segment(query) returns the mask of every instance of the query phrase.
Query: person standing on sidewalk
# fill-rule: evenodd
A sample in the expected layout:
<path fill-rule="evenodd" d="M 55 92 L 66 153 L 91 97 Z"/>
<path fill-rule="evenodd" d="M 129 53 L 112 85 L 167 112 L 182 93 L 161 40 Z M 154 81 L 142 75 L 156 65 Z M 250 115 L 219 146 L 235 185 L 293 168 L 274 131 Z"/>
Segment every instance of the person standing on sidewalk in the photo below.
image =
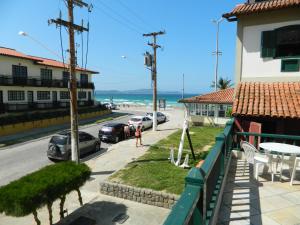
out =
<path fill-rule="evenodd" d="M 125 139 L 128 139 L 130 136 L 130 130 L 129 125 L 125 125 L 124 128 L 124 133 Z"/>
<path fill-rule="evenodd" d="M 138 125 L 135 132 L 136 142 L 136 147 L 138 147 L 138 140 L 140 140 L 140 145 L 143 146 L 142 141 L 142 130 L 140 125 Z"/>

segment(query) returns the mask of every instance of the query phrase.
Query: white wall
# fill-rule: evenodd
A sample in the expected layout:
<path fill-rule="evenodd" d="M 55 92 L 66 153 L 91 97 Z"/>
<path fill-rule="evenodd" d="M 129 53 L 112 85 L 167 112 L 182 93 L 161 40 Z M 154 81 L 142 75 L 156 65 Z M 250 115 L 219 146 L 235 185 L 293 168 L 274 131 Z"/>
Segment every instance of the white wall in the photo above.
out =
<path fill-rule="evenodd" d="M 254 82 L 258 77 L 263 78 L 267 81 L 269 80 L 272 81 L 272 78 L 280 78 L 282 77 L 286 79 L 298 77 L 300 78 L 299 72 L 281 72 L 281 59 L 265 58 L 261 58 L 261 37 L 262 31 L 274 30 L 274 29 L 285 26 L 297 24 L 300 24 L 300 20 L 295 20 L 295 21 L 276 23 L 267 24 L 261 25 L 245 26 L 243 29 L 242 67 L 242 81 L 244 80 L 251 81 L 252 78 Z"/>
<path fill-rule="evenodd" d="M 11 76 L 12 74 L 12 65 L 20 65 L 25 66 L 27 67 L 28 75 L 29 78 L 35 78 L 39 79 L 40 77 L 40 69 L 43 68 L 47 68 L 52 70 L 52 79 L 62 79 L 62 75 L 63 69 L 54 67 L 39 65 L 35 65 L 32 60 L 23 59 L 14 57 L 11 57 L 0 55 L 0 75 L 6 75 Z M 89 82 L 92 82 L 92 74 L 78 71 L 77 73 L 76 71 L 76 77 L 79 82 L 80 78 L 80 74 L 83 73 L 88 74 Z"/>

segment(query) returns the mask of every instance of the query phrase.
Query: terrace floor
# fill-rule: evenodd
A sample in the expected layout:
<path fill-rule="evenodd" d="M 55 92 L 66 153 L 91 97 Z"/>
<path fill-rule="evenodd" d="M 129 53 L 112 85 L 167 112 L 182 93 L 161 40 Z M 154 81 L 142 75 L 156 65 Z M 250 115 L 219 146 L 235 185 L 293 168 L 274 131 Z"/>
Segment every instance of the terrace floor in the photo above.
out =
<path fill-rule="evenodd" d="M 288 170 L 284 170 L 282 181 L 279 181 L 279 175 L 274 177 L 274 183 L 271 182 L 271 175 L 267 173 L 260 175 L 257 182 L 254 178 L 253 169 L 251 165 L 248 165 L 243 175 L 244 164 L 244 160 L 236 159 L 232 159 L 223 195 L 222 203 L 219 212 L 218 225 L 232 225 L 236 224 L 241 225 L 247 224 L 256 225 L 300 225 L 300 171 L 297 171 L 293 186 L 290 186 L 290 176 Z"/>

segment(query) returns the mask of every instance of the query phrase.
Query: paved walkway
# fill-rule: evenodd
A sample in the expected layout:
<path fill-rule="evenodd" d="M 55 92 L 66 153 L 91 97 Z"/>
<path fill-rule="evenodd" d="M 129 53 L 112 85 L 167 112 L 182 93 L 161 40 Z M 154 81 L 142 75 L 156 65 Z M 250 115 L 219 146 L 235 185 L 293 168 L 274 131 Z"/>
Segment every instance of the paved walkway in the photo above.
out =
<path fill-rule="evenodd" d="M 183 118 L 183 112 L 176 110 L 169 110 L 165 112 L 169 118 L 169 122 L 159 125 L 157 132 L 147 131 L 143 134 L 143 141 L 144 147 L 140 147 L 136 148 L 134 139 L 123 141 L 108 148 L 108 150 L 99 155 L 95 158 L 85 161 L 92 168 L 92 175 L 90 181 L 87 182 L 81 190 L 84 202 L 87 203 L 83 208 L 79 209 L 79 205 L 77 195 L 75 192 L 68 195 L 65 205 L 69 214 L 75 212 L 71 215 L 70 220 L 82 214 L 88 215 L 96 220 L 98 225 L 112 225 L 118 223 L 112 222 L 113 218 L 120 213 L 126 213 L 129 217 L 123 225 L 141 225 L 154 225 L 162 224 L 169 212 L 169 209 L 160 208 L 113 197 L 101 195 L 99 191 L 99 183 L 105 180 L 113 173 L 125 167 L 130 162 L 136 159 L 142 155 L 148 150 L 149 146 L 166 137 L 182 126 Z M 3 215 L 0 215 L 0 224 L 11 225 L 28 225 L 35 224 L 32 215 L 20 218 L 7 217 Z M 38 211 L 39 217 L 43 224 L 49 224 L 48 219 L 48 214 L 46 208 L 44 208 Z M 58 222 L 58 206 L 59 202 L 55 202 L 53 208 L 54 222 Z"/>
<path fill-rule="evenodd" d="M 272 177 L 268 174 L 264 174 L 263 176 L 259 176 L 259 183 L 254 179 L 252 167 L 248 166 L 243 175 L 244 160 L 233 160 L 229 172 L 223 196 L 222 203 L 219 214 L 219 225 L 283 225 L 300 225 L 300 173 L 298 173 L 297 181 L 295 181 L 295 185 L 290 186 L 289 181 L 289 174 L 287 168 L 284 171 L 286 172 L 282 182 L 280 182 L 278 176 L 275 176 L 274 184 L 270 181 Z"/>

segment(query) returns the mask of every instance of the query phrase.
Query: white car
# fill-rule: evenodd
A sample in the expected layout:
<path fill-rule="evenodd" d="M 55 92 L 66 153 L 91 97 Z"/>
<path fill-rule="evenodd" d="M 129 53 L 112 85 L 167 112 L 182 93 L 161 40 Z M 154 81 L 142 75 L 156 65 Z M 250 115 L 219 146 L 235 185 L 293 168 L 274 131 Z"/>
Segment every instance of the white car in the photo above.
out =
<path fill-rule="evenodd" d="M 159 112 L 157 112 L 157 122 L 160 123 L 166 122 L 167 118 L 163 113 Z M 153 119 L 153 113 L 147 113 L 146 116 L 150 118 L 152 121 Z"/>
<path fill-rule="evenodd" d="M 128 122 L 128 124 L 134 126 L 136 128 L 139 124 L 142 128 L 142 130 L 144 130 L 153 126 L 153 120 L 146 116 L 134 116 L 136 117 L 132 117 Z"/>

